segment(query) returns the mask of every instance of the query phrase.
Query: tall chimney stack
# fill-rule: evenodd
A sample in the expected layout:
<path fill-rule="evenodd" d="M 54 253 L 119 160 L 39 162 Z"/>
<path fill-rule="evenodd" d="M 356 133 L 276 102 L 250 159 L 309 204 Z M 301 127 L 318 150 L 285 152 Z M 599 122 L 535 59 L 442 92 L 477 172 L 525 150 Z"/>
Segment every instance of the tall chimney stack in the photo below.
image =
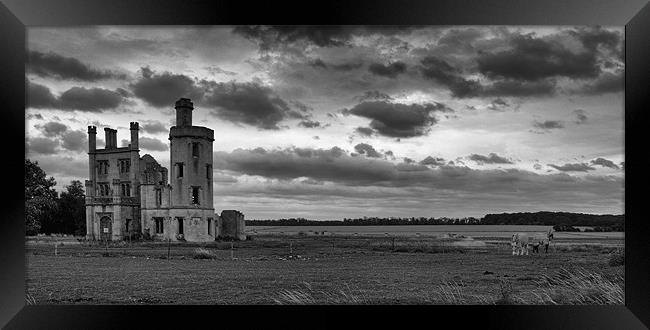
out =
<path fill-rule="evenodd" d="M 107 127 L 104 128 L 105 134 L 105 149 L 112 149 L 112 146 L 111 129 Z"/>
<path fill-rule="evenodd" d="M 97 133 L 96 126 L 88 126 L 88 140 L 89 146 L 88 144 L 89 150 L 87 151 L 91 152 L 94 152 L 96 149 L 96 135 Z"/>
<path fill-rule="evenodd" d="M 138 149 L 139 147 L 139 123 L 137 122 L 132 122 L 130 123 L 131 141 L 131 148 L 134 149 Z"/>

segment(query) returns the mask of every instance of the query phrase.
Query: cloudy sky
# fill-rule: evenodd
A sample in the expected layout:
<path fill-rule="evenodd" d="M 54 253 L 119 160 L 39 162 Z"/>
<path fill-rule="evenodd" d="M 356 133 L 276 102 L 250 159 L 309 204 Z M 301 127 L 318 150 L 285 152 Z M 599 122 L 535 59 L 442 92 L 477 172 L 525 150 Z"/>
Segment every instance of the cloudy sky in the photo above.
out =
<path fill-rule="evenodd" d="M 299 216 L 314 219 L 372 216 L 480 217 L 488 213 L 539 210 L 623 214 L 624 186 L 623 27 L 344 26 L 340 27 L 250 26 L 224 27 L 108 27 L 28 28 L 26 155 L 57 179 L 59 191 L 73 179 L 87 180 L 87 125 L 98 126 L 98 148 L 103 148 L 103 127 L 118 129 L 118 145 L 128 145 L 130 120 L 141 122 L 140 155 L 151 154 L 164 166 L 169 167 L 168 129 L 175 121 L 173 104 L 179 97 L 189 97 L 194 101 L 193 124 L 214 129 L 214 209 L 240 209 L 249 220 Z"/>

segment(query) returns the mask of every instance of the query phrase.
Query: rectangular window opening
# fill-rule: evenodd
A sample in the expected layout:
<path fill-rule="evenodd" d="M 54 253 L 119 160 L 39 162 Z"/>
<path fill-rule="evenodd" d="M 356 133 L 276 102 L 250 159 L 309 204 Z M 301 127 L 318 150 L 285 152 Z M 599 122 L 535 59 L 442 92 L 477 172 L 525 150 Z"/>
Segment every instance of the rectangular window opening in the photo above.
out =
<path fill-rule="evenodd" d="M 183 218 L 179 218 L 181 217 L 177 218 L 178 224 L 178 234 L 184 234 L 183 229 Z"/>
<path fill-rule="evenodd" d="M 195 157 L 199 157 L 199 143 L 197 142 L 193 142 L 192 145 L 192 156 Z"/>
<path fill-rule="evenodd" d="M 154 218 L 155 224 L 155 233 L 158 234 L 162 234 L 164 229 L 163 226 L 163 218 Z"/>
<path fill-rule="evenodd" d="M 211 165 L 207 164 L 206 167 L 206 179 L 210 179 L 211 178 L 211 174 L 212 170 Z"/>
<path fill-rule="evenodd" d="M 192 187 L 192 204 L 199 204 L 199 187 Z"/>
<path fill-rule="evenodd" d="M 100 161 L 98 161 L 98 173 L 101 174 L 108 174 L 108 165 L 109 167 L 108 161 L 104 160 Z"/>
<path fill-rule="evenodd" d="M 183 170 L 184 168 L 183 163 L 177 163 L 178 170 L 177 171 L 177 176 L 178 178 L 182 178 L 183 176 Z"/>
<path fill-rule="evenodd" d="M 207 218 L 208 231 L 208 235 L 212 235 L 212 218 Z"/>
<path fill-rule="evenodd" d="M 130 170 L 130 159 L 120 159 L 118 162 L 119 172 L 122 173 L 128 173 Z"/>

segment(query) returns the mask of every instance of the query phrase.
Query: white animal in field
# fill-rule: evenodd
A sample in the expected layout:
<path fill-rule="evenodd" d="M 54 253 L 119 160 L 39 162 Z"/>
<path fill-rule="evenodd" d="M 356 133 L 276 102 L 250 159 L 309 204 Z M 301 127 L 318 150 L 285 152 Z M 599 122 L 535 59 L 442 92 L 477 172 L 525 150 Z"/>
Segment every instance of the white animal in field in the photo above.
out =
<path fill-rule="evenodd" d="M 534 253 L 539 253 L 539 246 L 544 245 L 546 249 L 546 252 L 548 252 L 548 246 L 553 235 L 544 234 L 534 233 L 535 234 L 521 233 L 517 233 L 513 234 L 511 242 L 512 250 L 512 255 L 528 255 L 531 249 Z"/>

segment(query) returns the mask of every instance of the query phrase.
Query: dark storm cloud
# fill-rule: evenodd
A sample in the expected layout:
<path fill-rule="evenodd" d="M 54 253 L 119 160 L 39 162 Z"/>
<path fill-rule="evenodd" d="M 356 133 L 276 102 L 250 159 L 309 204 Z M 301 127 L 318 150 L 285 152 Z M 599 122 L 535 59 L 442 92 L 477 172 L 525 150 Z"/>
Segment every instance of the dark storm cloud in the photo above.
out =
<path fill-rule="evenodd" d="M 34 127 L 41 130 L 43 134 L 47 137 L 51 137 L 59 135 L 64 132 L 69 128 L 64 124 L 57 122 L 50 121 L 42 125 L 35 125 Z"/>
<path fill-rule="evenodd" d="M 432 190 L 447 189 L 464 195 L 468 193 L 483 193 L 488 194 L 503 193 L 521 197 L 533 198 L 538 202 L 558 195 L 575 197 L 577 191 L 583 196 L 606 196 L 617 199 L 623 188 L 622 178 L 584 177 L 576 177 L 561 173 L 544 175 L 518 169 L 478 170 L 466 167 L 445 165 L 434 168 L 418 164 L 395 163 L 380 158 L 354 157 L 337 148 L 328 149 L 288 148 L 261 152 L 253 150 L 237 149 L 231 152 L 215 152 L 214 169 L 224 170 L 286 182 L 297 179 L 336 183 L 343 191 L 365 187 L 401 188 L 390 192 L 419 196 Z M 304 195 L 296 185 L 291 185 L 292 189 L 286 193 L 292 195 Z M 413 190 L 409 194 L 402 189 Z M 323 196 L 316 192 L 315 196 Z"/>
<path fill-rule="evenodd" d="M 248 82 L 240 83 L 236 82 L 220 83 L 213 81 L 203 80 L 199 81 L 184 75 L 167 72 L 157 74 L 145 66 L 141 71 L 142 75 L 141 79 L 131 85 L 135 95 L 151 105 L 157 107 L 173 107 L 175 101 L 181 96 L 191 98 L 196 105 L 209 106 L 216 117 L 235 123 L 242 123 L 264 129 L 279 129 L 278 123 L 287 118 L 302 119 L 308 119 L 311 108 L 304 104 L 297 101 L 291 101 L 292 108 L 289 103 L 276 94 L 271 88 L 263 86 L 256 82 Z"/>
<path fill-rule="evenodd" d="M 367 136 L 368 137 L 373 135 L 374 134 L 374 130 L 372 128 L 368 127 L 357 127 L 356 129 L 355 127 L 355 132 L 363 136 Z"/>
<path fill-rule="evenodd" d="M 569 164 L 561 165 L 547 164 L 547 165 L 556 169 L 563 172 L 586 172 L 591 170 L 595 170 L 596 169 L 588 165 L 590 164 L 584 163 L 567 163 Z"/>
<path fill-rule="evenodd" d="M 239 34 L 249 39 L 256 41 L 262 50 L 267 50 L 275 48 L 279 44 L 283 44 L 290 43 L 301 40 L 306 40 L 320 47 L 333 47 L 346 45 L 351 35 L 351 31 L 348 27 L 340 26 L 323 27 L 313 26 L 238 26 L 233 29 L 233 33 Z"/>
<path fill-rule="evenodd" d="M 431 126 L 437 123 L 437 119 L 433 116 L 433 112 L 449 112 L 453 111 L 445 105 L 441 103 L 429 103 L 421 105 L 417 104 L 408 105 L 404 104 L 381 101 L 371 101 L 361 103 L 346 112 L 359 116 L 371 119 L 370 126 L 376 133 L 386 136 L 393 137 L 412 137 L 426 135 L 429 131 Z"/>
<path fill-rule="evenodd" d="M 72 151 L 85 151 L 87 147 L 87 133 L 78 129 L 77 131 L 70 131 L 66 132 L 61 135 L 62 147 L 65 149 Z"/>
<path fill-rule="evenodd" d="M 396 78 L 400 74 L 406 72 L 407 67 L 405 63 L 397 61 L 390 64 L 386 65 L 379 63 L 373 63 L 368 66 L 368 71 L 376 75 L 382 76 L 390 78 Z"/>
<path fill-rule="evenodd" d="M 209 66 L 204 68 L 210 73 L 214 75 L 219 74 L 224 74 L 230 76 L 234 76 L 238 73 L 226 70 L 225 70 L 217 66 Z"/>
<path fill-rule="evenodd" d="M 51 52 L 47 53 L 43 53 L 36 51 L 29 51 L 28 55 L 27 72 L 35 74 L 42 77 L 50 77 L 58 79 L 66 79 L 84 81 L 96 81 L 104 79 L 124 79 L 127 77 L 123 74 L 119 74 L 111 71 L 94 69 L 75 58 L 67 57 Z"/>
<path fill-rule="evenodd" d="M 91 112 L 100 112 L 104 110 L 113 109 L 117 108 L 123 101 L 123 97 L 117 92 L 101 88 L 95 88 L 73 87 L 62 93 L 59 98 L 59 105 L 61 109 L 77 110 Z"/>
<path fill-rule="evenodd" d="M 577 124 L 581 124 L 585 123 L 588 119 L 588 117 L 585 110 L 579 109 L 577 109 L 573 111 L 573 113 L 576 117 L 575 123 Z"/>
<path fill-rule="evenodd" d="M 57 107 L 58 102 L 57 98 L 53 95 L 48 87 L 39 84 L 28 82 L 27 91 L 27 106 L 31 108 L 53 108 Z"/>
<path fill-rule="evenodd" d="M 495 111 L 502 111 L 510 106 L 510 104 L 504 100 L 500 98 L 498 98 L 494 100 L 487 106 L 487 109 Z"/>
<path fill-rule="evenodd" d="M 419 70 L 423 77 L 426 79 L 432 80 L 447 87 L 455 98 L 515 96 L 515 97 L 538 96 L 550 95 L 554 93 L 555 87 L 555 82 L 551 80 L 525 81 L 510 79 L 499 79 L 483 84 L 476 80 L 465 79 L 461 70 L 454 67 L 444 60 L 433 56 L 429 56 L 422 59 L 420 63 Z"/>
<path fill-rule="evenodd" d="M 419 164 L 424 165 L 441 166 L 446 164 L 446 161 L 442 158 L 429 156 L 419 162 Z"/>
<path fill-rule="evenodd" d="M 189 98 L 195 101 L 201 99 L 203 92 L 194 79 L 182 74 L 175 74 L 168 72 L 157 74 L 147 67 L 141 68 L 141 78 L 131 84 L 132 92 L 139 98 L 143 100 L 150 105 L 161 108 L 173 108 L 175 102 L 181 97 Z"/>
<path fill-rule="evenodd" d="M 596 50 L 600 45 L 610 50 L 616 50 L 622 46 L 622 35 L 618 32 L 605 30 L 601 27 L 598 26 L 594 27 L 580 27 L 574 30 L 568 31 L 568 33 L 581 41 L 584 47 L 591 50 Z"/>
<path fill-rule="evenodd" d="M 30 82 L 28 85 L 27 98 L 28 107 L 35 108 L 49 108 L 63 110 L 75 110 L 89 112 L 101 112 L 104 110 L 114 109 L 121 105 L 124 99 L 119 92 L 109 90 L 101 88 L 95 88 L 73 87 L 62 93 L 58 98 L 54 96 L 48 88 L 44 86 Z"/>
<path fill-rule="evenodd" d="M 483 86 L 473 91 L 475 96 L 501 96 L 524 97 L 547 96 L 553 95 L 555 93 L 556 83 L 552 80 L 528 81 L 505 80 L 501 80 Z"/>
<path fill-rule="evenodd" d="M 52 139 L 39 137 L 38 137 L 28 139 L 28 149 L 27 151 L 31 154 L 39 154 L 46 155 L 53 154 L 57 153 L 57 148 L 59 144 L 58 141 Z"/>
<path fill-rule="evenodd" d="M 337 47 L 348 46 L 350 41 L 353 36 L 361 36 L 371 34 L 380 34 L 388 36 L 403 33 L 407 33 L 420 27 L 416 26 L 314 26 L 300 26 L 296 25 L 292 26 L 285 25 L 283 26 L 238 26 L 233 29 L 233 33 L 241 35 L 251 40 L 256 42 L 263 51 L 271 50 L 297 42 L 306 42 L 321 47 Z"/>
<path fill-rule="evenodd" d="M 589 162 L 594 165 L 599 165 L 605 167 L 616 169 L 619 169 L 619 166 L 614 163 L 613 161 L 603 158 L 600 157 L 590 161 L 592 162 Z"/>
<path fill-rule="evenodd" d="M 307 119 L 308 116 L 302 113 L 291 109 L 289 104 L 268 87 L 262 86 L 256 83 L 241 83 L 231 82 L 229 83 L 216 83 L 212 84 L 210 93 L 206 96 L 205 103 L 216 108 L 213 112 L 214 115 L 222 119 L 237 123 L 243 123 L 263 129 L 279 129 L 278 123 L 287 118 Z"/>
<path fill-rule="evenodd" d="M 537 120 L 533 122 L 533 127 L 539 129 L 543 130 L 558 129 L 564 128 L 564 123 L 561 121 L 555 120 L 537 121 Z"/>
<path fill-rule="evenodd" d="M 375 158 L 381 158 L 382 156 L 383 155 L 376 151 L 372 145 L 364 143 L 360 143 L 356 145 L 355 144 L 354 148 L 357 153 L 362 154 L 368 157 Z"/>
<path fill-rule="evenodd" d="M 392 97 L 385 93 L 375 90 L 371 90 L 373 91 L 365 91 L 363 95 L 355 97 L 355 99 L 359 100 L 361 102 L 370 100 L 385 101 L 389 101 L 393 99 Z"/>
<path fill-rule="evenodd" d="M 340 63 L 336 64 L 330 63 L 325 63 L 322 59 L 318 58 L 307 63 L 314 68 L 327 69 L 331 69 L 337 71 L 350 71 L 361 68 L 364 64 L 362 62 L 358 62 Z"/>
<path fill-rule="evenodd" d="M 512 164 L 514 163 L 510 160 L 504 157 L 500 156 L 495 153 L 491 153 L 487 156 L 478 154 L 473 154 L 467 157 L 469 159 L 478 163 L 479 164 Z"/>
<path fill-rule="evenodd" d="M 140 128 L 145 132 L 152 134 L 161 133 L 165 133 L 169 132 L 169 126 L 162 122 L 153 120 L 148 120 L 150 121 L 141 121 L 140 124 Z"/>
<path fill-rule="evenodd" d="M 302 120 L 298 125 L 302 127 L 309 128 L 316 128 L 323 127 L 321 123 L 322 122 L 307 120 Z"/>
<path fill-rule="evenodd" d="M 615 74 L 613 73 L 605 72 L 595 80 L 591 82 L 586 84 L 580 89 L 577 92 L 581 94 L 592 95 L 598 95 L 607 93 L 611 93 L 622 92 L 624 87 L 624 74 L 621 70 L 621 72 Z"/>
<path fill-rule="evenodd" d="M 596 78 L 600 72 L 595 51 L 589 51 L 574 53 L 558 42 L 535 37 L 531 34 L 514 36 L 510 41 L 511 49 L 492 53 L 482 52 L 477 59 L 478 71 L 488 77 L 494 79 L 511 79 L 527 81 L 537 81 L 552 77 L 585 78 Z"/>
<path fill-rule="evenodd" d="M 152 151 L 164 151 L 168 150 L 168 144 L 161 141 L 155 138 L 143 137 L 139 137 L 139 148 L 144 149 Z M 127 141 L 127 144 L 131 142 Z"/>
<path fill-rule="evenodd" d="M 441 84 L 447 86 L 451 91 L 453 96 L 460 98 L 477 96 L 480 92 L 482 87 L 479 82 L 463 78 L 461 70 L 454 67 L 444 60 L 433 56 L 429 56 L 421 59 L 419 69 L 424 78 L 436 81 Z"/>
<path fill-rule="evenodd" d="M 26 113 L 26 119 L 35 119 L 42 120 L 44 119 L 42 115 L 40 114 L 38 114 Z"/>

